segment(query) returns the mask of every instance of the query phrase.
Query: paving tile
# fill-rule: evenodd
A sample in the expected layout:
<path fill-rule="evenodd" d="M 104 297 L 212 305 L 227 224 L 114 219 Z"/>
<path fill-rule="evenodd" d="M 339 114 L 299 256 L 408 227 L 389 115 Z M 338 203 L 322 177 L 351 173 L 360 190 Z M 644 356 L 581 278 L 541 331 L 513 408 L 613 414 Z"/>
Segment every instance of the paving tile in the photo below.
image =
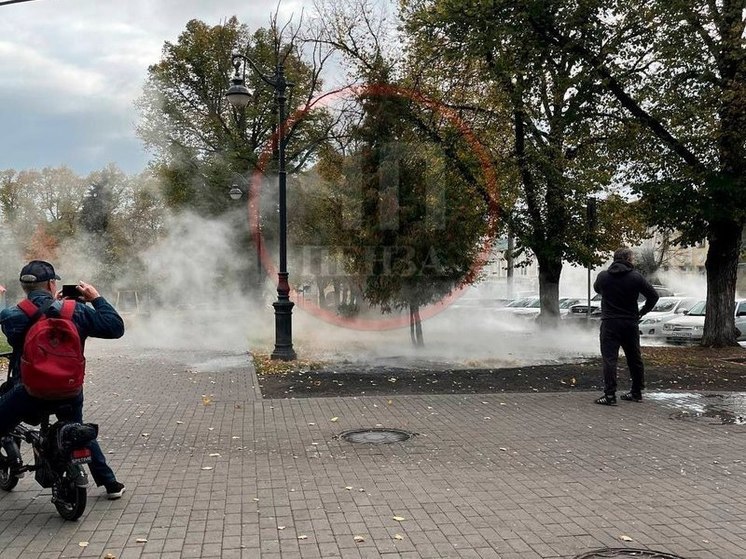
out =
<path fill-rule="evenodd" d="M 713 426 L 668 419 L 671 411 L 658 401 L 606 410 L 592 404 L 591 393 L 453 395 L 261 400 L 250 365 L 211 369 L 209 364 L 240 355 L 204 350 L 120 350 L 117 345 L 91 344 L 85 416 L 101 425 L 101 440 L 109 462 L 128 487 L 122 499 L 108 502 L 97 488 L 90 488 L 88 509 L 79 522 L 65 523 L 56 516 L 48 490 L 42 490 L 27 476 L 13 492 L 0 494 L 0 559 L 115 556 L 119 558 L 219 557 L 307 559 L 387 557 L 394 558 L 569 558 L 592 549 L 625 545 L 620 536 L 632 537 L 632 544 L 697 559 L 746 558 L 746 469 L 741 452 L 746 426 Z M 334 438 L 342 430 L 381 424 L 420 433 L 407 442 L 388 445 L 356 445 Z M 354 535 L 364 535 L 365 542 L 354 542 Z M 201 395 L 212 395 L 206 406 Z"/>

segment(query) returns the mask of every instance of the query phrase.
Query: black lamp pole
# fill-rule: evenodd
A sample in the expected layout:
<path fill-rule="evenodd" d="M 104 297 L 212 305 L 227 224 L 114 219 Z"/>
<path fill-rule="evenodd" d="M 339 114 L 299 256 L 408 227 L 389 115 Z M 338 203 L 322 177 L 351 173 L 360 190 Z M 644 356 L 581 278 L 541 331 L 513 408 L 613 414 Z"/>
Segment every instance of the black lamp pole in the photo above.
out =
<path fill-rule="evenodd" d="M 285 133 L 286 89 L 292 85 L 285 78 L 283 64 L 277 64 L 274 75 L 270 77 L 264 75 L 250 58 L 234 51 L 231 59 L 235 72 L 226 96 L 235 109 L 243 110 L 250 100 L 251 94 L 245 84 L 245 72 L 246 64 L 250 65 L 260 78 L 274 89 L 276 102 L 278 107 L 278 131 L 277 135 L 278 149 L 279 225 L 279 264 L 277 292 L 279 297 L 273 304 L 275 311 L 275 347 L 271 355 L 271 359 L 289 361 L 297 358 L 292 343 L 292 310 L 294 303 L 290 301 L 287 265 L 287 231 Z M 243 74 L 240 73 L 241 61 L 244 62 Z"/>

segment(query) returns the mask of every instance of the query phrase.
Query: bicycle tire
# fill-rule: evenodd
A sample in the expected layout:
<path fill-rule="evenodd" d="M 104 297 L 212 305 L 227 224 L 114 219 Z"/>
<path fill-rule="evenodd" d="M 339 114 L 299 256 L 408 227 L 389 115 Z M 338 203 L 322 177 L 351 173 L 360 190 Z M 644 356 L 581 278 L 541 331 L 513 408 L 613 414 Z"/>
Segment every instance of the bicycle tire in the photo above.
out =
<path fill-rule="evenodd" d="M 18 483 L 19 477 L 10 473 L 10 465 L 8 462 L 7 456 L 4 454 L 4 450 L 0 450 L 0 489 L 8 492 L 14 489 Z"/>
<path fill-rule="evenodd" d="M 77 520 L 84 512 L 87 504 L 87 488 L 77 486 L 71 478 L 66 475 L 55 483 L 53 490 L 54 497 L 53 502 L 59 514 L 63 519 L 71 521 Z"/>

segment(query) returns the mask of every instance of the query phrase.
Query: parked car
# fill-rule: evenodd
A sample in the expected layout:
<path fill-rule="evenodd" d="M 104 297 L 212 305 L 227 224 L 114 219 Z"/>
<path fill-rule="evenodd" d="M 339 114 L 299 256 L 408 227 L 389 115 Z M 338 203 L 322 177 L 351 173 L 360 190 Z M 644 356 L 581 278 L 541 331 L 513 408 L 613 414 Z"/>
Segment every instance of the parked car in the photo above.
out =
<path fill-rule="evenodd" d="M 670 320 L 663 325 L 662 330 L 664 336 L 667 343 L 678 344 L 698 343 L 702 340 L 705 317 L 705 309 L 706 303 L 704 300 L 700 300 L 683 316 Z M 735 306 L 735 318 L 739 341 L 746 341 L 746 300 L 737 300 Z"/>
<path fill-rule="evenodd" d="M 675 318 L 682 316 L 694 306 L 698 302 L 698 298 L 688 297 L 661 297 L 656 304 L 651 310 L 640 322 L 639 329 L 641 337 L 658 337 L 662 338 L 663 334 L 662 329 L 663 324 Z"/>
<path fill-rule="evenodd" d="M 512 309 L 513 314 L 521 318 L 534 319 L 540 314 L 540 299 L 535 297 L 535 300 L 528 303 L 526 307 Z M 581 302 L 581 300 L 576 298 L 562 297 L 559 300 L 559 307 L 560 317 L 568 313 L 571 306 Z"/>
<path fill-rule="evenodd" d="M 596 294 L 591 300 L 591 307 L 590 318 L 588 315 L 588 307 L 587 303 L 575 305 L 570 308 L 569 312 L 565 318 L 572 320 L 589 320 L 592 324 L 596 324 L 601 317 L 601 294 Z M 659 285 L 652 285 L 660 297 L 674 296 L 674 292 L 665 286 Z M 638 299 L 638 306 L 642 307 L 645 300 L 644 296 L 640 295 Z"/>
<path fill-rule="evenodd" d="M 567 320 L 574 321 L 590 319 L 592 321 L 596 321 L 600 319 L 601 315 L 601 294 L 596 294 L 591 298 L 590 305 L 590 317 L 588 315 L 588 308 L 587 299 L 583 302 L 577 303 L 570 306 L 567 313 L 562 317 Z"/>
<path fill-rule="evenodd" d="M 531 297 L 521 297 L 513 300 L 509 302 L 500 308 L 496 309 L 499 312 L 508 313 L 512 314 L 519 310 L 528 308 L 535 304 L 538 308 L 539 302 L 539 296 L 533 296 Z"/>

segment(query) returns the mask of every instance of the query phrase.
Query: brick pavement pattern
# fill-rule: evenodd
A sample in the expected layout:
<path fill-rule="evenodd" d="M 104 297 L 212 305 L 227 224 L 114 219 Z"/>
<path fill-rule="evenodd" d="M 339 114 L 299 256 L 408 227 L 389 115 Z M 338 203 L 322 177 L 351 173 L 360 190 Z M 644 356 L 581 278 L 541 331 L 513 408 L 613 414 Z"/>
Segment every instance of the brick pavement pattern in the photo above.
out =
<path fill-rule="evenodd" d="M 322 558 L 496 558 L 509 559 L 570 558 L 596 548 L 625 547 L 654 549 L 693 559 L 746 558 L 746 425 L 715 425 L 670 419 L 671 410 L 661 402 L 623 403 L 613 409 L 592 404 L 591 393 L 458 395 L 261 400 L 248 355 L 241 352 L 136 350 L 94 340 L 89 349 L 85 417 L 101 425 L 100 441 L 107 457 L 127 489 L 121 501 L 107 501 L 101 488 L 90 487 L 88 509 L 77 523 L 59 519 L 49 497 L 28 475 L 13 492 L 0 494 L 0 559 L 79 557 L 153 558 L 234 557 L 271 559 Z M 387 445 L 353 444 L 335 437 L 345 430 L 368 427 L 396 428 L 418 433 L 407 442 Z"/>

